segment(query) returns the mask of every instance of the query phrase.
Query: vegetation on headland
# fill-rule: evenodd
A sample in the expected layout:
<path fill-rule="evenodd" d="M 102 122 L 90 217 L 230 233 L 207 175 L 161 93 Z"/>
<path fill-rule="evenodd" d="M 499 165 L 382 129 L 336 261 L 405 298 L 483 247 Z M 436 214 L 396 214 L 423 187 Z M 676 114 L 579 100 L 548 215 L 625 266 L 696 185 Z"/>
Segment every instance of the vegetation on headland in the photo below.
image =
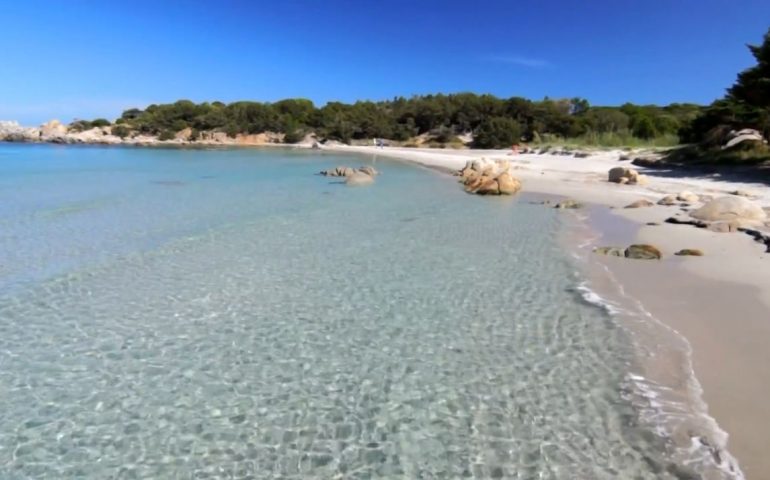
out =
<path fill-rule="evenodd" d="M 128 131 L 172 139 L 175 133 L 189 128 L 192 140 L 199 138 L 201 132 L 216 131 L 224 132 L 233 137 L 239 134 L 254 134 L 268 131 L 286 134 L 283 141 L 291 143 L 301 140 L 306 132 L 312 132 L 321 138 L 347 142 L 376 138 L 408 143 L 416 137 L 423 137 L 426 143 L 451 144 L 461 135 L 472 134 L 474 141 L 471 146 L 481 148 L 503 148 L 522 141 L 540 143 L 563 139 L 595 144 L 608 140 L 616 144 L 643 142 L 670 145 L 680 128 L 697 116 L 702 107 L 688 104 L 675 104 L 664 107 L 627 104 L 620 107 L 592 107 L 583 99 L 570 99 L 533 101 L 516 97 L 506 99 L 470 93 L 418 96 L 378 102 L 361 101 L 351 104 L 331 102 L 320 108 L 306 99 L 288 99 L 273 103 L 235 102 L 227 105 L 219 102 L 197 104 L 184 99 L 171 104 L 151 105 L 144 110 L 134 109 L 125 111 L 116 123 Z"/>
<path fill-rule="evenodd" d="M 347 143 L 375 138 L 397 142 L 405 146 L 464 146 L 464 139 L 472 139 L 468 146 L 476 148 L 503 148 L 522 142 L 543 145 L 630 147 L 668 147 L 683 143 L 690 145 L 676 150 L 670 157 L 675 160 L 708 159 L 714 161 L 762 161 L 770 157 L 767 145 L 761 142 L 750 142 L 731 149 L 722 148 L 728 131 L 752 128 L 770 137 L 770 30 L 761 45 L 749 47 L 757 61 L 756 65 L 740 73 L 737 80 L 724 97 L 705 107 L 693 104 L 676 103 L 665 106 L 624 104 L 620 106 L 592 106 L 582 98 L 530 100 L 518 97 L 505 98 L 469 93 L 426 95 L 375 102 L 361 101 L 350 104 L 330 102 L 319 108 L 308 99 L 287 99 L 272 103 L 242 101 L 226 104 L 219 102 L 194 103 L 188 100 L 125 111 L 112 128 L 114 134 L 123 138 L 138 134 L 157 136 L 161 140 L 173 139 L 178 132 L 186 130 L 190 141 L 200 140 L 202 132 L 222 132 L 231 137 L 268 132 L 282 133 L 285 143 L 296 143 L 311 131 L 320 139 L 336 140 Z M 70 126 L 80 130 L 105 125 L 106 119 L 79 121 Z"/>

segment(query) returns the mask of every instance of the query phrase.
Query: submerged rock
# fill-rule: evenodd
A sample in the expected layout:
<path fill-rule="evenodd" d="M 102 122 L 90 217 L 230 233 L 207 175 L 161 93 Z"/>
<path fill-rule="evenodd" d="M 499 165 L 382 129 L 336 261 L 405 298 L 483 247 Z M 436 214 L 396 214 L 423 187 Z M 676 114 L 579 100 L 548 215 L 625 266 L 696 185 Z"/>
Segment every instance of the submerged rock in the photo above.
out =
<path fill-rule="evenodd" d="M 372 184 L 374 182 L 374 178 L 370 175 L 363 172 L 358 171 L 346 176 L 346 185 L 351 186 L 363 186 Z"/>
<path fill-rule="evenodd" d="M 680 256 L 702 256 L 704 255 L 703 251 L 702 251 L 698 249 L 681 249 L 675 253 L 675 255 Z"/>
<path fill-rule="evenodd" d="M 598 247 L 593 249 L 593 252 L 597 254 L 612 256 L 623 257 L 625 256 L 624 251 L 621 247 L 616 247 L 606 246 L 604 247 Z"/>
<path fill-rule="evenodd" d="M 651 245 L 645 244 L 635 244 L 630 246 L 626 249 L 624 253 L 626 258 L 637 259 L 661 259 L 662 255 L 659 249 Z"/>
<path fill-rule="evenodd" d="M 559 201 L 554 207 L 554 208 L 559 209 L 577 209 L 582 207 L 582 204 L 571 199 L 564 199 L 566 200 Z"/>
<path fill-rule="evenodd" d="M 363 166 L 358 169 L 358 171 L 364 173 L 373 177 L 379 174 L 379 172 L 372 167 L 370 166 Z"/>

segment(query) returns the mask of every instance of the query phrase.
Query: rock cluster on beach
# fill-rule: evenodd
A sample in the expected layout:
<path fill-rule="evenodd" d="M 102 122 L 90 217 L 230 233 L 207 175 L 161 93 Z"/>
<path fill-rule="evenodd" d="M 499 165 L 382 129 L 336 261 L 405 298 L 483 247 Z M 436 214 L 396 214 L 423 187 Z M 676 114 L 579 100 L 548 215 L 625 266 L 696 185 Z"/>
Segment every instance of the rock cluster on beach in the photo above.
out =
<path fill-rule="evenodd" d="M 505 160 L 489 160 L 481 158 L 476 160 L 468 161 L 463 169 L 458 172 L 466 192 L 482 195 L 512 195 L 518 192 L 522 187 L 521 181 L 510 174 L 511 166 L 509 161 Z"/>

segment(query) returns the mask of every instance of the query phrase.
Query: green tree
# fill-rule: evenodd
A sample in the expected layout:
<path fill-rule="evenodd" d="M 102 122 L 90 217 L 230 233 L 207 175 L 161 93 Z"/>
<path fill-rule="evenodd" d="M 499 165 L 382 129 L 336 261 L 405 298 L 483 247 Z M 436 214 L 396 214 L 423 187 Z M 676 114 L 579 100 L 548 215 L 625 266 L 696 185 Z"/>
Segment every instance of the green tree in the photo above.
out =
<path fill-rule="evenodd" d="M 729 98 L 760 108 L 770 109 L 770 30 L 767 31 L 761 45 L 749 45 L 748 47 L 758 63 L 754 66 L 749 68 L 738 74 L 737 82 L 728 90 Z"/>
<path fill-rule="evenodd" d="M 644 115 L 639 117 L 638 117 L 634 123 L 632 132 L 634 136 L 645 140 L 654 138 L 657 134 L 654 124 L 652 120 L 649 116 Z"/>
<path fill-rule="evenodd" d="M 485 120 L 480 124 L 474 135 L 474 146 L 477 148 L 503 148 L 508 147 L 519 142 L 522 132 L 521 125 L 516 121 L 510 118 L 504 117 L 493 117 Z"/>

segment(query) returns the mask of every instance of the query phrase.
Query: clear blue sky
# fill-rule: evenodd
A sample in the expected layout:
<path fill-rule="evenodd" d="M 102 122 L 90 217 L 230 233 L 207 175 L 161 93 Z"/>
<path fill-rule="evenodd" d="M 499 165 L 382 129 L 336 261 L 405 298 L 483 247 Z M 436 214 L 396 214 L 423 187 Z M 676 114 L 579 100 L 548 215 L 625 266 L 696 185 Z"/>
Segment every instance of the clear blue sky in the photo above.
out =
<path fill-rule="evenodd" d="M 306 97 L 321 105 L 329 100 L 386 99 L 398 95 L 467 91 L 534 98 L 581 96 L 596 104 L 693 102 L 708 103 L 723 94 L 739 70 L 753 64 L 745 43 L 758 43 L 770 25 L 770 0 L 496 0 L 391 0 L 151 1 L 27 1 L 4 1 L 0 11 L 0 119 L 15 119 L 31 125 L 55 117 L 68 122 L 74 118 L 117 117 L 123 109 L 180 99 L 232 101 L 242 99 L 270 101 L 288 97 Z"/>

